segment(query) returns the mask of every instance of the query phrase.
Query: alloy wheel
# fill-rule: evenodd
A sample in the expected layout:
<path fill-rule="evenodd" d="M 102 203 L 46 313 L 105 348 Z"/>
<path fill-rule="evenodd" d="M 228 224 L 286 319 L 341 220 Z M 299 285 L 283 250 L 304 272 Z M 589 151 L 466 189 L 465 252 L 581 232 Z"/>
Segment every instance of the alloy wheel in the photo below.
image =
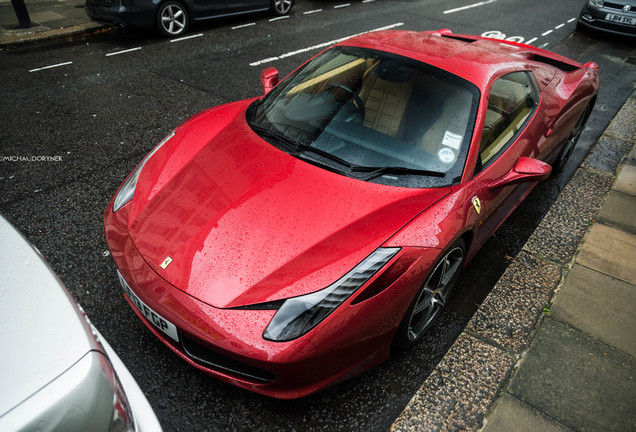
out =
<path fill-rule="evenodd" d="M 426 281 L 419 293 L 410 317 L 407 330 L 407 338 L 412 342 L 416 340 L 427 331 L 442 308 L 446 304 L 459 275 L 462 265 L 464 256 L 464 252 L 462 246 L 455 246 L 439 261 L 431 274 Z"/>

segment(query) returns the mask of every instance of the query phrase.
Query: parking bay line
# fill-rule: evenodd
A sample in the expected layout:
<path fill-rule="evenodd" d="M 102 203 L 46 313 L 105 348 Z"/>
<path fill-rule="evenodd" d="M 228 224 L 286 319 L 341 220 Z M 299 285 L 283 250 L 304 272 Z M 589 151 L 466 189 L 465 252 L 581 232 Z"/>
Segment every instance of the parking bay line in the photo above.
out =
<path fill-rule="evenodd" d="M 178 42 L 182 41 L 199 37 L 203 36 L 203 33 L 199 33 L 199 34 L 192 35 L 170 40 L 171 43 Z"/>
<path fill-rule="evenodd" d="M 250 66 L 258 66 L 262 64 L 271 62 L 292 56 L 313 50 L 326 47 L 341 42 L 350 38 L 375 31 L 386 30 L 402 26 L 405 23 L 396 23 L 391 25 L 367 31 L 348 36 L 338 39 L 326 42 L 309 47 L 286 53 L 282 54 L 279 56 L 269 58 L 250 63 Z"/>
<path fill-rule="evenodd" d="M 70 62 L 65 62 L 57 64 L 46 66 L 29 70 L 29 72 L 35 72 L 43 70 L 72 64 L 74 62 L 68 61 Z"/>
<path fill-rule="evenodd" d="M 498 0 L 487 0 L 469 5 L 456 8 L 443 11 L 442 13 L 444 14 L 448 14 L 461 11 L 468 9 L 485 5 L 496 1 Z"/>
<path fill-rule="evenodd" d="M 136 51 L 141 50 L 141 47 L 136 47 L 134 48 L 125 50 L 109 53 L 106 54 L 107 57 L 110 56 L 118 55 L 132 52 Z"/>

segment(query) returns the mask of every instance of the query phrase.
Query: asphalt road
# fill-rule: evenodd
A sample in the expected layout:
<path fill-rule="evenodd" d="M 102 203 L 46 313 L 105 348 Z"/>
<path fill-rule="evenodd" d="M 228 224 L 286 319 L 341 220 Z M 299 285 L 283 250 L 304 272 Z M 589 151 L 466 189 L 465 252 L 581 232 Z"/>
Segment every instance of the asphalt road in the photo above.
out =
<path fill-rule="evenodd" d="M 580 162 L 632 90 L 636 77 L 636 49 L 623 40 L 574 32 L 581 0 L 550 1 L 492 0 L 471 8 L 472 0 L 371 0 L 361 1 L 301 0 L 289 18 L 274 20 L 267 14 L 195 25 L 185 40 L 169 41 L 142 30 L 113 31 L 88 38 L 33 44 L 0 51 L 0 156 L 53 156 L 58 162 L 0 162 L 0 209 L 41 251 L 138 380 L 166 430 L 386 430 L 449 347 L 558 194 Z M 145 329 L 124 301 L 102 233 L 102 212 L 124 177 L 165 134 L 188 117 L 207 107 L 260 94 L 259 72 L 272 65 L 284 76 L 331 41 L 383 27 L 417 30 L 450 28 L 456 33 L 485 34 L 512 37 L 584 61 L 596 61 L 601 66 L 602 88 L 595 110 L 567 170 L 541 184 L 486 245 L 463 274 L 452 302 L 422 343 L 407 352 L 397 352 L 388 362 L 357 378 L 300 401 L 285 402 L 270 399 L 225 385 L 191 368 L 168 350 Z"/>

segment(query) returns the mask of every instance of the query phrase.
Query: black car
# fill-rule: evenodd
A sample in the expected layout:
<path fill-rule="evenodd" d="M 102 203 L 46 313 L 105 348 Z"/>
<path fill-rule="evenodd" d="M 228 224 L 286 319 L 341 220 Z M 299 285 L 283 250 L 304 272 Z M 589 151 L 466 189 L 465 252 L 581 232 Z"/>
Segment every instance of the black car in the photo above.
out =
<path fill-rule="evenodd" d="M 280 16 L 288 14 L 296 0 L 86 0 L 85 9 L 89 17 L 94 21 L 109 25 L 118 25 L 126 27 L 155 28 L 164 35 L 170 37 L 179 36 L 186 32 L 190 22 L 257 12 L 270 11 L 274 14 Z"/>
<path fill-rule="evenodd" d="M 636 0 L 613 0 L 609 1 L 599 0 L 588 0 L 582 9 L 577 24 L 577 29 L 581 30 L 590 29 L 595 29 L 611 33 L 632 36 L 636 36 Z"/>

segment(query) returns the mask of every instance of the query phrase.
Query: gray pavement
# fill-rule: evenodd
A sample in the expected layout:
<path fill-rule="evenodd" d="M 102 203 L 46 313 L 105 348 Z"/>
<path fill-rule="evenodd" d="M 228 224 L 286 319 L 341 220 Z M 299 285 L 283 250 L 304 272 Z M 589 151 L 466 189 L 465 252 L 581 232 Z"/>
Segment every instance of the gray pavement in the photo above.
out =
<path fill-rule="evenodd" d="M 0 0 L 0 46 L 4 46 L 82 34 L 89 32 L 107 31 L 108 27 L 92 22 L 84 10 L 84 0 L 27 0 L 26 7 L 33 25 L 28 28 L 21 28 L 12 4 L 10 0 Z"/>
<path fill-rule="evenodd" d="M 636 350 L 636 209 L 636 91 L 626 102 L 530 239 L 488 296 L 466 328 L 393 425 L 391 431 L 471 430 L 497 431 L 636 431 L 636 386 L 632 370 Z M 30 0 L 27 6 L 33 25 L 29 28 L 20 28 L 10 0 L 0 0 L 0 46 L 109 30 L 104 26 L 91 22 L 83 10 L 83 0 Z"/>

